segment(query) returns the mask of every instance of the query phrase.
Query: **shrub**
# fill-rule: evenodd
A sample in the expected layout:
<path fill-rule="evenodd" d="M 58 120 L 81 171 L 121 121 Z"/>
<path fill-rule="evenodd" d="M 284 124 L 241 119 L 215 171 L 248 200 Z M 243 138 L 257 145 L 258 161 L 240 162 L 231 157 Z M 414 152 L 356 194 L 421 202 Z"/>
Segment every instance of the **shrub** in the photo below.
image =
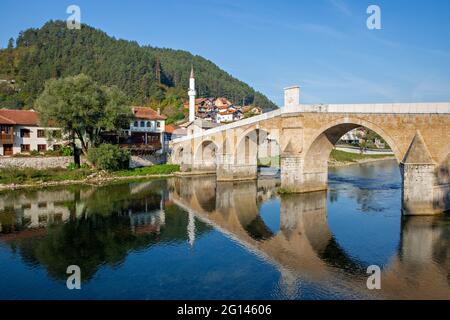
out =
<path fill-rule="evenodd" d="M 45 151 L 44 155 L 47 156 L 60 156 L 61 154 L 59 150 L 48 150 L 46 151 Z"/>
<path fill-rule="evenodd" d="M 62 156 L 73 156 L 73 149 L 69 146 L 61 146 L 59 150 L 58 150 Z"/>
<path fill-rule="evenodd" d="M 84 163 L 83 162 L 80 166 L 80 169 L 90 169 L 90 166 L 88 164 Z"/>
<path fill-rule="evenodd" d="M 67 164 L 66 168 L 69 170 L 73 170 L 77 169 L 77 167 L 75 163 L 73 162 L 68 164 Z"/>
<path fill-rule="evenodd" d="M 111 171 L 115 171 L 123 169 L 127 169 L 129 166 L 130 152 L 124 149 L 123 149 L 116 145 L 107 144 L 103 144 L 98 147 L 89 149 L 88 154 L 88 160 L 97 168 L 102 170 Z"/>

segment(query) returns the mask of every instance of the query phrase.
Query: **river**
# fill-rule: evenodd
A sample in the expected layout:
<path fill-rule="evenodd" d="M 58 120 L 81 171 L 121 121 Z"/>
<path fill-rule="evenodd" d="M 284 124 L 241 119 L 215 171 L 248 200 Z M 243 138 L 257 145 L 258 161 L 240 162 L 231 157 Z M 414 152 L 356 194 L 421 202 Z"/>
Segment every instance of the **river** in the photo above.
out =
<path fill-rule="evenodd" d="M 402 217 L 400 171 L 395 161 L 381 161 L 330 169 L 328 191 L 297 195 L 277 195 L 279 180 L 268 177 L 253 182 L 216 183 L 214 177 L 192 178 L 178 178 L 120 183 L 103 186 L 68 186 L 43 189 L 7 191 L 0 194 L 0 299 L 402 299 L 431 298 L 450 299 L 450 215 L 430 217 Z M 66 285 L 68 265 L 78 265 L 81 271 L 81 290 L 68 290 Z M 367 268 L 374 265 L 380 267 L 380 289 L 369 290 L 367 286 Z"/>

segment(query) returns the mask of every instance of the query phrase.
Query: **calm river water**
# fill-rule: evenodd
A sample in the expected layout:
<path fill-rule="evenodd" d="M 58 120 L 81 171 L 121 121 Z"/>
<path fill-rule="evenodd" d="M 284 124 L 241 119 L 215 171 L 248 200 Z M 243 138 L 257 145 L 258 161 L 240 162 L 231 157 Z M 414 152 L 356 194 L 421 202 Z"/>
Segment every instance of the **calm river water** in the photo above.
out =
<path fill-rule="evenodd" d="M 74 186 L 0 193 L 0 299 L 335 299 L 450 298 L 450 216 L 405 218 L 401 216 L 401 189 L 399 168 L 393 160 L 373 163 L 330 169 L 328 192 L 283 196 L 276 195 L 279 180 L 267 178 L 254 182 L 232 183 L 216 183 L 214 177 L 157 180 L 117 184 L 106 186 Z M 66 286 L 68 265 L 78 265 L 81 269 L 81 290 L 68 290 Z M 367 290 L 367 268 L 370 264 L 381 267 L 381 290 Z"/>

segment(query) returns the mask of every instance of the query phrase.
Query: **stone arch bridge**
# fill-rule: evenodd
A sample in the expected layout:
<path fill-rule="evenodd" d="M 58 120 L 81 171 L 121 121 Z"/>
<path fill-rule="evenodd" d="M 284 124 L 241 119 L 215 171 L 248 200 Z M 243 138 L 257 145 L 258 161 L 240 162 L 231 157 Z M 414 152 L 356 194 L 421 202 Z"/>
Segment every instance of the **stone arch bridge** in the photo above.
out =
<path fill-rule="evenodd" d="M 196 172 L 215 172 L 218 181 L 256 179 L 259 147 L 263 144 L 269 145 L 266 155 L 280 154 L 281 186 L 287 192 L 299 193 L 327 190 L 328 160 L 333 147 L 344 134 L 357 127 L 364 127 L 372 130 L 381 136 L 390 146 L 400 167 L 403 187 L 403 206 L 405 214 L 432 214 L 441 213 L 450 209 L 450 103 L 373 104 L 331 105 L 302 105 L 286 99 L 285 106 L 274 111 L 190 135 L 171 141 L 171 163 L 180 164 L 183 171 Z"/>

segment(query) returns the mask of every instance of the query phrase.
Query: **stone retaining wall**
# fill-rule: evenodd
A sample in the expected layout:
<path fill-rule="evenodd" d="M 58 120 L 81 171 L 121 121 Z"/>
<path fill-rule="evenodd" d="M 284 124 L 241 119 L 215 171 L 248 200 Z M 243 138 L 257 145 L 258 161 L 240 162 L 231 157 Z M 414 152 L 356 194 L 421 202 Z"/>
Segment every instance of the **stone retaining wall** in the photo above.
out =
<path fill-rule="evenodd" d="M 37 169 L 58 168 L 66 168 L 68 164 L 73 162 L 73 156 L 65 157 L 10 157 L 0 156 L 0 169 L 8 167 L 25 168 L 29 167 Z M 142 167 L 165 163 L 165 155 L 143 155 L 141 156 L 131 156 L 129 165 L 131 169 L 132 168 Z"/>
<path fill-rule="evenodd" d="M 26 168 L 28 167 L 37 169 L 58 168 L 66 168 L 68 164 L 73 162 L 73 157 L 69 156 L 70 157 L 8 157 L 2 156 L 0 159 L 0 168 L 13 167 L 22 168 Z"/>
<path fill-rule="evenodd" d="M 166 159 L 164 155 L 142 155 L 136 156 L 138 155 L 132 155 L 130 159 L 129 166 L 130 168 L 134 168 L 141 167 L 150 166 L 165 163 Z"/>

